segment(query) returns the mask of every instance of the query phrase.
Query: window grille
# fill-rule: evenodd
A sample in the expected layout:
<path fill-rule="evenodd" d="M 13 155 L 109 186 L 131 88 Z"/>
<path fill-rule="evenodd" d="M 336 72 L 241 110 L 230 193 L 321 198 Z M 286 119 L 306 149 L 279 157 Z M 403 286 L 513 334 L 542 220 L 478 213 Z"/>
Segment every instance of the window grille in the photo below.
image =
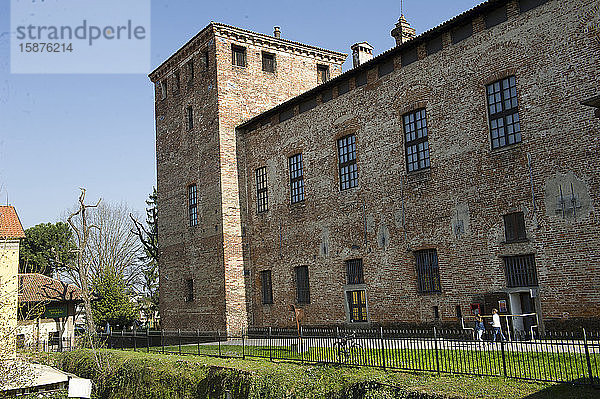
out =
<path fill-rule="evenodd" d="M 504 263 L 507 282 L 507 287 L 533 287 L 538 286 L 538 284 L 535 261 L 534 255 L 521 255 L 517 256 L 510 256 L 504 257 Z"/>
<path fill-rule="evenodd" d="M 272 304 L 273 302 L 272 284 L 271 275 L 271 270 L 265 270 L 261 272 L 262 294 L 262 304 Z"/>
<path fill-rule="evenodd" d="M 337 141 L 338 146 L 339 166 L 340 190 L 344 190 L 358 186 L 356 155 L 356 138 L 354 134 L 340 138 Z"/>
<path fill-rule="evenodd" d="M 403 116 L 405 140 L 405 146 L 407 170 L 409 172 L 425 169 L 430 167 L 426 113 L 426 109 L 420 109 L 413 112 L 408 113 Z"/>
<path fill-rule="evenodd" d="M 356 284 L 364 284 L 363 266 L 362 259 L 354 259 L 346 261 L 347 280 L 347 284 L 351 285 Z"/>
<path fill-rule="evenodd" d="M 521 132 L 516 89 L 516 81 L 515 76 L 512 76 L 495 82 L 486 86 L 490 128 L 492 144 L 492 149 L 499 148 L 521 142 Z"/>
<path fill-rule="evenodd" d="M 304 201 L 304 190 L 303 173 L 303 169 L 302 152 L 289 158 L 290 185 L 291 197 L 291 202 L 292 204 Z"/>
<path fill-rule="evenodd" d="M 435 249 L 429 249 L 427 250 L 421 250 L 415 252 L 417 274 L 418 291 L 421 293 L 430 293 L 441 292 L 441 290 L 437 252 Z"/>
<path fill-rule="evenodd" d="M 353 291 L 347 291 L 347 296 L 349 311 L 350 322 L 367 322 L 368 320 L 367 316 L 366 297 L 364 290 L 357 290 Z"/>

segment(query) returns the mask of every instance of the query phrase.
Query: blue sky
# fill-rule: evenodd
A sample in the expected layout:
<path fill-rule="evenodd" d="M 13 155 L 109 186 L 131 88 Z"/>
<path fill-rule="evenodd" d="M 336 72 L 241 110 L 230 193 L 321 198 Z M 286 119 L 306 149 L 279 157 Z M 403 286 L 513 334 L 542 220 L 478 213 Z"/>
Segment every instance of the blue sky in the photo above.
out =
<path fill-rule="evenodd" d="M 124 202 L 137 211 L 143 212 L 147 196 L 156 182 L 153 88 L 146 74 L 66 75 L 42 74 L 19 75 L 10 73 L 10 0 L 0 0 L 0 204 L 8 202 L 16 207 L 25 228 L 41 223 L 59 221 L 66 210 L 75 204 L 81 186 L 86 188 L 91 202 L 100 197 L 109 202 Z M 390 33 L 400 14 L 400 1 L 385 0 L 370 2 L 349 0 L 321 1 L 244 1 L 152 0 L 150 69 L 157 66 L 212 20 L 271 35 L 274 26 L 280 26 L 284 38 L 347 53 L 354 42 L 367 41 L 375 47 L 376 55 L 395 45 Z M 472 7 L 481 1 L 406 0 L 403 13 L 419 34 Z M 350 68 L 351 56 L 343 69 Z"/>

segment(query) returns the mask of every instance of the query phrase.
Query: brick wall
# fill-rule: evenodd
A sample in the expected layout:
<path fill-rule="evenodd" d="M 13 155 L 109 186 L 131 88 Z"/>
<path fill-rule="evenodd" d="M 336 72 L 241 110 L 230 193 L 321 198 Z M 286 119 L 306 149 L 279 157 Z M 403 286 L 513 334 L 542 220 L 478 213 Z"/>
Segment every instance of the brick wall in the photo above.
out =
<path fill-rule="evenodd" d="M 339 75 L 345 55 L 263 35 L 224 25 L 212 23 L 149 76 L 156 85 L 157 167 L 159 217 L 161 322 L 166 329 L 218 329 L 236 333 L 247 324 L 247 302 L 244 280 L 235 134 L 235 127 L 243 121 L 317 85 L 316 63 L 329 65 L 333 77 Z M 189 228 L 187 186 L 197 183 L 199 224 Z M 232 44 L 246 47 L 247 65 L 243 67 L 232 65 Z M 277 65 L 275 73 L 262 72 L 261 51 L 275 54 Z M 186 301 L 188 278 L 194 280 L 194 301 Z M 185 113 L 188 106 L 193 107 L 193 130 L 187 127 Z M 187 62 L 194 60 L 194 80 L 187 84 Z M 204 70 L 200 61 L 203 53 L 208 51 L 208 69 Z M 166 98 L 162 99 L 161 85 L 166 79 L 168 90 Z M 176 74 L 179 74 L 180 89 L 174 93 Z"/>
<path fill-rule="evenodd" d="M 538 307 L 544 320 L 579 318 L 597 320 L 600 316 L 600 288 L 597 276 L 600 269 L 600 163 L 597 156 L 600 146 L 600 121 L 580 101 L 597 94 L 600 44 L 597 37 L 600 15 L 596 1 L 552 1 L 520 14 L 518 1 L 507 2 L 507 21 L 486 30 L 484 16 L 473 18 L 474 35 L 453 45 L 450 31 L 442 32 L 443 51 L 427 56 L 425 44 L 418 46 L 419 61 L 402 67 L 401 55 L 394 54 L 395 72 L 378 78 L 376 58 L 368 70 L 368 85 L 356 88 L 350 78 L 350 91 L 324 104 L 316 93 L 317 107 L 281 123 L 270 113 L 256 123 L 271 123 L 240 135 L 238 148 L 246 267 L 252 271 L 246 278 L 247 297 L 251 298 L 250 323 L 254 325 L 293 325 L 289 306 L 295 303 L 294 266 L 309 266 L 311 303 L 304 306 L 305 324 L 321 325 L 349 322 L 345 302 L 345 260 L 363 258 L 369 322 L 385 324 L 433 322 L 433 307 L 438 306 L 442 323 L 454 321 L 457 304 L 468 315 L 468 305 L 488 295 L 508 292 L 502 256 L 534 253 L 539 283 Z M 522 134 L 522 143 L 492 151 L 487 112 L 485 85 L 513 74 L 516 78 Z M 423 107 L 427 112 L 431 167 L 421 172 L 407 173 L 404 150 L 402 114 Z M 356 134 L 359 187 L 339 192 L 336 138 Z M 427 248 L 437 249 L 442 293 L 421 295 L 417 291 L 414 251 Z M 290 206 L 288 155 L 303 152 L 306 201 Z M 505 244 L 503 214 L 524 212 L 527 242 Z M 256 213 L 255 168 L 267 166 L 269 212 Z M 260 270 L 272 270 L 274 304 L 261 304 Z M 578 202 L 575 215 L 557 208 L 559 189 L 570 191 L 572 183 Z"/>

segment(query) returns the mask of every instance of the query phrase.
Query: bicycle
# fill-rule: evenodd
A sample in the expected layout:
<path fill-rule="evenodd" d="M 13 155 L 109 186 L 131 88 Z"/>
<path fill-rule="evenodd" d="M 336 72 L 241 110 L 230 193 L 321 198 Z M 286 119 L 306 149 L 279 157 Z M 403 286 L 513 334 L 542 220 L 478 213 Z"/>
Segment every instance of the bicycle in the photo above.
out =
<path fill-rule="evenodd" d="M 356 334 L 354 331 L 341 337 L 338 337 L 336 341 L 333 346 L 334 350 L 337 350 L 338 356 L 338 363 L 343 364 L 348 363 L 354 353 L 355 355 L 358 350 L 362 349 L 362 345 L 356 341 Z"/>

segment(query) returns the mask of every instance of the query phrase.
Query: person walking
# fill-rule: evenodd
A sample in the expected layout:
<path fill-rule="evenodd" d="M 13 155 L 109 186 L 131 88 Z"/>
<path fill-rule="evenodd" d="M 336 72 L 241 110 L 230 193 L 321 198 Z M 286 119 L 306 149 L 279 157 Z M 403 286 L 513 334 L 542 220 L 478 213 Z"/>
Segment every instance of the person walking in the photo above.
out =
<path fill-rule="evenodd" d="M 483 333 L 485 330 L 483 319 L 479 313 L 475 315 L 475 327 L 476 339 L 479 341 L 483 341 L 482 337 Z"/>
<path fill-rule="evenodd" d="M 498 310 L 494 308 L 493 310 L 492 308 L 492 320 L 493 336 L 493 340 L 495 343 L 499 334 L 501 341 L 505 341 L 505 338 L 502 332 L 500 320 L 500 317 L 498 313 Z"/>

